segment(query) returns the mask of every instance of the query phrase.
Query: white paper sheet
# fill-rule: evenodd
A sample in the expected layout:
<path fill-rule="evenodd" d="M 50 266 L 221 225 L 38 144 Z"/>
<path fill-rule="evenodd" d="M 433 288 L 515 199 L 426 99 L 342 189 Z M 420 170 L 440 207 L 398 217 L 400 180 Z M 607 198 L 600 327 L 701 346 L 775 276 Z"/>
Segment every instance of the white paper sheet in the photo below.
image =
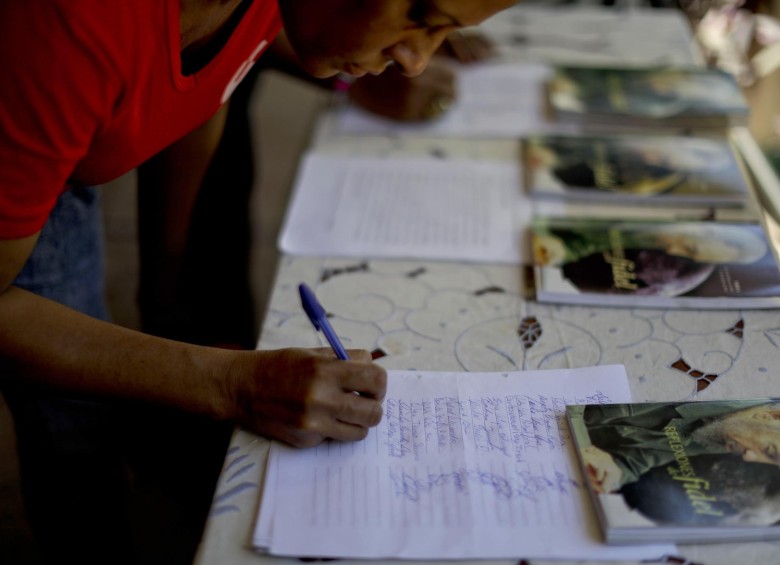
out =
<path fill-rule="evenodd" d="M 319 255 L 385 258 L 411 258 L 511 263 L 522 263 L 522 229 L 533 211 L 521 205 L 522 193 L 518 163 L 459 161 L 443 161 L 435 159 L 403 159 L 355 158 L 314 153 L 308 155 L 300 170 L 278 245 L 284 252 L 296 255 Z"/>
<path fill-rule="evenodd" d="M 454 559 L 477 558 L 643 559 L 674 553 L 674 546 L 608 547 L 601 542 L 596 523 L 575 459 L 564 412 L 566 403 L 630 402 L 629 384 L 622 366 L 509 373 L 443 373 L 390 371 L 384 420 L 365 440 L 353 443 L 329 442 L 308 450 L 297 450 L 274 442 L 268 464 L 274 468 L 265 485 L 254 543 L 280 555 L 329 557 Z"/>

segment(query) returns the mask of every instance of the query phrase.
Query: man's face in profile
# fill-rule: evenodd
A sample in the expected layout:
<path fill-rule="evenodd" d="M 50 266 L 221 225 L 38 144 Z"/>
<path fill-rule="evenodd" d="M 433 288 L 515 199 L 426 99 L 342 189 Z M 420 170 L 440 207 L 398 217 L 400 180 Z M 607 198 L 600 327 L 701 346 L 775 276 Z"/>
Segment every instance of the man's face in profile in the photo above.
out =
<path fill-rule="evenodd" d="M 304 69 L 312 75 L 323 78 L 341 72 L 356 76 L 381 73 L 389 63 L 395 63 L 402 73 L 412 76 L 422 73 L 432 54 L 449 33 L 463 26 L 475 25 L 497 12 L 514 4 L 516 0 L 280 0 L 279 4 L 283 19 L 286 33 Z"/>
<path fill-rule="evenodd" d="M 728 451 L 740 456 L 747 461 L 774 464 L 780 466 L 780 404 L 773 403 L 739 411 L 704 425 L 693 433 L 694 439 L 706 445 L 725 447 Z"/>

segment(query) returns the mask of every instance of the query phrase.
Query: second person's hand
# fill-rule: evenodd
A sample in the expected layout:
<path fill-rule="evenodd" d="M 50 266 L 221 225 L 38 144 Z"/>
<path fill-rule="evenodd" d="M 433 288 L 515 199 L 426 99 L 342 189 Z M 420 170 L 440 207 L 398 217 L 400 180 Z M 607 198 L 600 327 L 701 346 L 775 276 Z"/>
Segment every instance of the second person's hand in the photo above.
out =
<path fill-rule="evenodd" d="M 377 76 L 367 75 L 356 80 L 349 90 L 350 99 L 366 110 L 389 119 L 406 122 L 424 122 L 440 116 L 451 106 L 456 97 L 455 73 L 443 59 L 433 58 L 426 70 L 421 75 L 414 77 L 405 76 L 392 66 Z"/>

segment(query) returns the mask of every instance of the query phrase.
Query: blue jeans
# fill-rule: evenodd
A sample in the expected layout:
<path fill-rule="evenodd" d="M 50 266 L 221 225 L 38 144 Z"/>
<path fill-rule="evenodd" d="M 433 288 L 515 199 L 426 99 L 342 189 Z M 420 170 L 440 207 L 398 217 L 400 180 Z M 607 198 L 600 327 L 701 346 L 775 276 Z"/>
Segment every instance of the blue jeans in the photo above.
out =
<path fill-rule="evenodd" d="M 97 553 L 109 549 L 103 541 L 131 546 L 125 505 L 116 503 L 127 499 L 127 484 L 119 479 L 123 463 L 111 441 L 113 410 L 110 404 L 58 395 L 43 395 L 19 385 L 5 387 L 3 392 L 15 422 L 22 488 L 29 521 L 45 559 L 53 559 L 61 546 L 67 556 L 81 547 L 93 562 L 98 560 Z M 108 318 L 103 296 L 103 272 L 102 223 L 98 188 L 80 187 L 64 192 L 41 232 L 32 254 L 13 284 L 102 320 Z M 83 531 L 94 531 L 95 545 L 84 537 Z"/>
<path fill-rule="evenodd" d="M 21 385 L 7 386 L 3 392 L 15 422 L 21 480 L 28 519 L 45 560 L 86 563 L 124 563 L 149 562 L 149 557 L 136 554 L 134 538 L 149 535 L 135 528 L 131 516 L 138 513 L 133 494 L 148 505 L 149 491 L 168 506 L 148 510 L 135 521 L 152 523 L 163 529 L 164 544 L 153 549 L 155 563 L 186 563 L 191 559 L 206 515 L 229 436 L 229 428 L 202 419 L 145 406 L 139 409 L 128 403 L 102 401 L 54 393 L 44 394 Z M 38 245 L 13 284 L 96 318 L 108 319 L 104 296 L 103 232 L 99 188 L 79 187 L 63 193 L 39 237 Z"/>
<path fill-rule="evenodd" d="M 99 319 L 108 320 L 108 313 L 104 300 L 104 268 L 102 219 L 99 188 L 91 187 L 79 187 L 63 193 L 41 233 L 32 254 L 15 280 L 14 285 Z M 40 422 L 48 421 L 54 443 L 66 450 L 90 451 L 96 443 L 104 441 L 99 432 L 110 409 L 107 404 L 63 397 L 45 397 L 24 395 L 19 391 L 8 392 L 12 411 L 16 413 L 17 403 L 23 399 L 34 404 L 39 413 L 35 419 Z M 24 428 L 19 439 L 24 440 Z"/>
<path fill-rule="evenodd" d="M 78 311 L 100 319 L 107 320 L 108 314 L 104 299 L 104 281 L 103 232 L 99 189 L 94 187 L 77 187 L 63 193 L 51 215 L 41 232 L 35 249 L 15 281 L 14 285 L 68 306 Z"/>

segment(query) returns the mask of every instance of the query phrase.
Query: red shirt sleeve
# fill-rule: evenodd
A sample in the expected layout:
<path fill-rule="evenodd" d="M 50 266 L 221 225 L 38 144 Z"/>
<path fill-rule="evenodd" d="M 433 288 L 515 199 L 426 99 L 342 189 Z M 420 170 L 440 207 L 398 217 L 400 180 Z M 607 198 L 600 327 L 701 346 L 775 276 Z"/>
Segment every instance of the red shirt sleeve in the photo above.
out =
<path fill-rule="evenodd" d="M 121 84 L 113 66 L 101 49 L 102 30 L 88 19 L 79 19 L 78 10 L 65 10 L 62 3 L 40 0 L 25 0 L 0 3 L 0 68 L 4 69 L 0 89 L 0 238 L 26 237 L 40 230 L 78 162 L 89 150 L 91 141 L 121 94 Z M 80 1 L 72 0 L 73 7 Z"/>

